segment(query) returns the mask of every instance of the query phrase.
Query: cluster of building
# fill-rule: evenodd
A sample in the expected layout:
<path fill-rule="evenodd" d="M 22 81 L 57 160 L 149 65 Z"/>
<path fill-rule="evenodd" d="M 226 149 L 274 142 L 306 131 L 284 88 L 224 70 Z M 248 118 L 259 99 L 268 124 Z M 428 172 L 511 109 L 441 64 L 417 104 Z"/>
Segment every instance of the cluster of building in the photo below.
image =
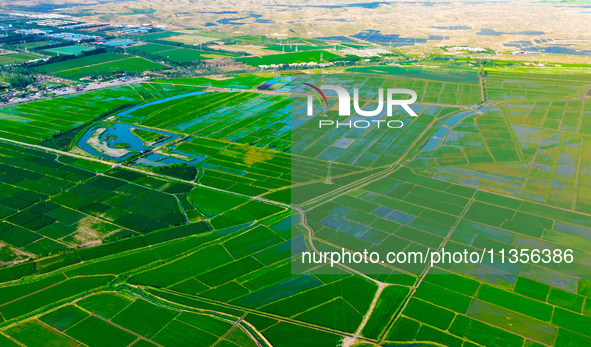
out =
<path fill-rule="evenodd" d="M 94 41 L 95 44 L 108 46 L 115 47 L 123 47 L 130 46 L 136 42 L 133 40 L 113 40 L 107 41 L 98 36 L 74 33 L 62 32 L 53 32 L 52 30 L 30 29 L 20 29 L 15 31 L 15 33 L 26 35 L 37 35 L 59 39 L 67 41 L 81 42 L 84 41 Z"/>
<path fill-rule="evenodd" d="M 74 22 L 77 24 L 74 24 L 59 26 L 59 29 L 73 29 L 78 30 L 83 29 L 87 29 L 99 27 L 109 26 L 111 24 L 107 23 L 80 23 Z"/>
<path fill-rule="evenodd" d="M 166 30 L 168 26 L 162 25 L 154 25 L 149 23 L 139 24 L 123 24 L 115 25 L 107 23 L 85 22 L 80 22 L 68 15 L 48 14 L 31 15 L 27 14 L 11 13 L 10 16 L 31 18 L 32 20 L 25 22 L 28 24 L 34 24 L 41 27 L 48 27 L 57 28 L 65 30 L 80 30 L 103 27 L 108 30 L 112 30 L 118 33 L 127 35 L 132 34 L 145 33 L 156 30 Z M 60 39 L 79 42 L 90 40 L 97 40 L 97 36 L 64 32 L 57 33 L 52 30 L 44 28 L 37 28 L 33 29 L 21 29 L 15 30 L 16 33 L 27 35 L 40 35 L 54 37 Z M 2 29 L 12 29 L 12 25 L 8 27 Z"/>
<path fill-rule="evenodd" d="M 57 19 L 41 19 L 39 20 L 35 20 L 26 22 L 26 24 L 35 24 L 41 26 L 53 26 L 55 27 L 60 26 L 77 23 L 78 22 L 65 20 Z"/>
<path fill-rule="evenodd" d="M 51 33 L 44 36 L 46 36 L 60 39 L 68 41 L 73 41 L 78 42 L 90 40 L 95 40 L 99 37 L 98 36 L 73 33 L 62 32 L 58 33 Z"/>
<path fill-rule="evenodd" d="M 56 19 L 54 20 L 67 19 L 72 18 L 72 16 L 63 14 L 50 13 L 38 14 L 34 14 L 14 13 L 9 13 L 10 16 L 15 17 L 23 17 L 41 19 Z"/>
<path fill-rule="evenodd" d="M 448 48 L 448 51 L 458 51 L 477 52 L 484 52 L 488 51 L 484 48 L 478 47 L 459 46 L 458 46 L 456 46 Z"/>
<path fill-rule="evenodd" d="M 36 35 L 50 37 L 68 41 L 73 41 L 78 42 L 90 40 L 97 40 L 98 36 L 74 33 L 62 32 L 53 32 L 53 30 L 43 29 L 19 29 L 14 32 L 18 34 L 29 35 Z"/>
<path fill-rule="evenodd" d="M 127 34 L 132 34 L 145 33 L 149 32 L 150 29 L 146 28 L 134 28 L 130 29 L 124 29 L 117 31 L 118 33 Z"/>
<path fill-rule="evenodd" d="M 342 49 L 342 53 L 343 52 L 349 55 L 353 55 L 361 57 L 366 57 L 377 56 L 380 54 L 386 54 L 391 53 L 391 50 L 380 47 L 370 47 L 361 49 L 357 49 L 348 47 L 349 48 Z"/>
<path fill-rule="evenodd" d="M 166 30 L 167 26 L 163 25 L 141 24 L 142 25 L 130 24 L 120 24 L 119 27 L 123 29 L 117 31 L 118 33 L 129 34 L 146 33 L 152 30 Z"/>
<path fill-rule="evenodd" d="M 276 69 L 288 67 L 291 68 L 310 68 L 314 67 L 321 68 L 328 67 L 334 65 L 334 63 L 327 63 L 307 62 L 303 62 L 301 63 L 279 64 L 259 65 L 258 67 L 262 69 Z"/>
<path fill-rule="evenodd" d="M 96 44 L 108 46 L 113 47 L 126 47 L 130 46 L 135 43 L 137 43 L 133 40 L 113 40 L 109 41 L 101 40 L 96 40 L 95 42 Z"/>
<path fill-rule="evenodd" d="M 29 35 L 46 35 L 53 32 L 52 30 L 32 29 L 20 29 L 13 31 L 18 34 Z"/>

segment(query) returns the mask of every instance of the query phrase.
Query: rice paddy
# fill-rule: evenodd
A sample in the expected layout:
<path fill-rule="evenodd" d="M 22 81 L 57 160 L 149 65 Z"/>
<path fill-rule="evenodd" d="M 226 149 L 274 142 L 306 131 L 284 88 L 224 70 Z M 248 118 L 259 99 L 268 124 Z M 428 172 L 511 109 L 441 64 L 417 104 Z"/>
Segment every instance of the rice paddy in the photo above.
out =
<path fill-rule="evenodd" d="M 0 343 L 34 345 L 49 339 L 64 345 L 166 345 L 183 344 L 245 346 L 333 345 L 347 338 L 383 345 L 436 343 L 448 346 L 589 345 L 590 252 L 588 123 L 589 105 L 583 96 L 586 80 L 581 76 L 540 76 L 513 74 L 453 75 L 447 79 L 435 73 L 382 76 L 396 71 L 384 66 L 352 69 L 351 86 L 360 78 L 376 87 L 410 88 L 419 94 L 411 109 L 419 116 L 411 118 L 402 107 L 395 108 L 391 119 L 406 123 L 399 129 L 318 129 L 313 117 L 340 121 L 336 107 L 316 107 L 311 118 L 285 93 L 295 85 L 284 76 L 242 75 L 227 79 L 191 78 L 161 80 L 1 108 L 0 263 Z M 330 264 L 303 264 L 302 251 L 317 251 L 422 252 L 444 248 L 450 251 L 573 249 L 572 263 L 502 262 L 499 255 L 479 264 L 444 264 L 400 263 L 330 268 Z M 98 134 L 113 148 L 124 142 L 132 155 L 118 162 L 84 149 L 79 140 L 101 128 L 115 129 L 119 130 Z M 160 43 L 137 46 L 158 53 Z M 376 108 L 367 93 L 363 109 Z M 111 54 L 112 62 L 135 58 Z"/>

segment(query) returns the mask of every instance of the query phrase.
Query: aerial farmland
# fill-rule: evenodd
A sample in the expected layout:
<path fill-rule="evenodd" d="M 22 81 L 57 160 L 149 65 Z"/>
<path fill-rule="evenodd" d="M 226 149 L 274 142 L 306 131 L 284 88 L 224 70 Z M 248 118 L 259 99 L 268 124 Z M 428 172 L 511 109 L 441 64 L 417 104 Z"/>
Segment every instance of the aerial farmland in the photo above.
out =
<path fill-rule="evenodd" d="M 409 346 L 492 347 L 583 346 L 591 345 L 591 80 L 586 46 L 573 39 L 571 55 L 535 55 L 539 60 L 516 60 L 496 47 L 503 44 L 528 46 L 514 36 L 536 36 L 538 52 L 543 52 L 551 38 L 537 31 L 502 31 L 466 26 L 432 26 L 426 38 L 385 33 L 381 17 L 376 22 L 379 30 L 357 24 L 348 30 L 350 16 L 393 6 L 384 3 L 351 4 L 343 18 L 300 18 L 312 8 L 336 16 L 344 5 L 314 4 L 307 8 L 285 6 L 278 18 L 266 18 L 267 12 L 235 13 L 222 7 L 202 12 L 196 25 L 117 24 L 115 18 L 129 17 L 129 21 L 170 17 L 169 9 L 119 8 L 114 3 L 91 5 L 97 12 L 67 7 L 67 17 L 25 17 L 0 13 L 1 20 L 15 27 L 0 42 L 6 53 L 1 54 L 0 157 L 0 346 Z M 448 31 L 476 32 L 488 48 L 466 50 L 432 42 L 459 40 Z M 69 43 L 50 35 L 59 24 L 79 37 L 93 38 Z M 276 27 L 281 19 L 295 29 L 271 35 L 261 32 L 259 26 Z M 330 21 L 342 26 L 343 33 L 318 28 Z M 178 24 L 194 15 L 176 12 Z M 72 14 L 98 19 L 87 23 Z M 317 34 L 304 33 L 300 24 Z"/>

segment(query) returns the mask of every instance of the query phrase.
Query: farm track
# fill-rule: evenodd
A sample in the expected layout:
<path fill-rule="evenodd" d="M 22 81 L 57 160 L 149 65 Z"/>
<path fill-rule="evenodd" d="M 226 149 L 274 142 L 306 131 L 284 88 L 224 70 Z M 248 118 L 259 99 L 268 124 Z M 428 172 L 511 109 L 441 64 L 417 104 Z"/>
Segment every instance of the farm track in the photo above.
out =
<path fill-rule="evenodd" d="M 328 328 L 314 325 L 289 318 L 269 313 L 258 311 L 254 309 L 245 308 L 241 306 L 237 306 L 230 304 L 187 294 L 180 294 L 177 292 L 171 290 L 158 288 L 138 286 L 132 286 L 135 288 L 143 291 L 143 288 L 149 288 L 169 293 L 186 297 L 231 309 L 243 311 L 263 316 L 269 318 L 303 327 L 338 335 L 344 337 L 354 337 L 354 334 L 342 332 Z M 185 305 L 180 304 L 161 298 L 155 294 L 151 293 L 143 299 L 152 300 L 152 296 L 158 299 L 173 305 L 172 307 Z M 360 338 L 359 341 L 370 343 L 375 343 L 376 341 L 370 339 Z"/>

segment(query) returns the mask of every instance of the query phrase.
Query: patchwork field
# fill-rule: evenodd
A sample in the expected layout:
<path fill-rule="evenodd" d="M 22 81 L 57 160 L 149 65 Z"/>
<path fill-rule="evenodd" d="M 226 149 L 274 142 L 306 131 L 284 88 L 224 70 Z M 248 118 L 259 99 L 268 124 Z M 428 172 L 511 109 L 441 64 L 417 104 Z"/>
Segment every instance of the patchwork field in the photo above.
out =
<path fill-rule="evenodd" d="M 288 130 L 290 102 L 286 96 L 260 95 L 253 93 L 235 93 L 208 93 L 194 97 L 183 98 L 141 108 L 124 116 L 122 120 L 140 125 L 162 129 L 167 129 L 188 134 L 222 140 L 265 147 L 283 151 L 290 147 Z M 245 112 L 234 112 L 238 105 Z"/>
<path fill-rule="evenodd" d="M 35 68 L 35 71 L 58 76 L 64 78 L 76 80 L 88 76 L 109 76 L 116 72 L 135 73 L 151 70 L 157 70 L 166 68 L 162 65 L 143 58 L 127 55 L 112 53 L 102 53 L 98 54 L 40 66 Z"/>
<path fill-rule="evenodd" d="M 178 78 L 163 80 L 154 80 L 150 82 L 154 83 L 172 84 L 187 85 L 208 86 L 233 89 L 235 88 L 240 89 L 251 89 L 273 78 L 275 75 L 271 73 L 262 73 L 258 74 L 241 74 L 230 76 L 226 76 L 222 78 L 211 77 L 185 78 Z"/>
<path fill-rule="evenodd" d="M 226 57 L 229 55 L 201 51 L 194 49 L 181 48 L 177 46 L 172 46 L 160 44 L 149 43 L 144 45 L 134 46 L 131 48 L 132 50 L 150 54 L 172 62 L 182 62 L 199 61 L 209 59 L 211 55 L 220 58 Z"/>
<path fill-rule="evenodd" d="M 107 177 L 76 166 L 69 157 L 63 157 L 38 151 L 23 149 L 15 146 L 2 144 L 3 153 L 2 162 L 2 193 L 0 235 L 2 243 L 2 263 L 9 263 L 31 255 L 40 256 L 59 253 L 70 248 L 100 244 L 104 240 L 111 241 L 148 233 L 152 231 L 185 224 L 189 222 L 175 195 L 166 191 L 171 184 L 164 180 L 151 179 L 136 180 L 132 183 L 116 178 Z"/>
<path fill-rule="evenodd" d="M 23 146 L 0 141 L 0 263 L 0 344 L 38 345 L 50 339 L 60 345 L 135 346 L 158 345 L 289 346 L 334 346 L 353 339 L 364 345 L 527 346 L 583 346 L 591 344 L 590 220 L 587 181 L 589 164 L 587 116 L 591 110 L 584 94 L 589 80 L 581 76 L 556 77 L 513 74 L 442 74 L 412 70 L 410 74 L 389 76 L 388 83 L 374 86 L 416 89 L 420 99 L 412 106 L 416 119 L 397 107 L 391 119 L 405 121 L 401 129 L 333 129 L 321 132 L 306 116 L 292 118 L 294 106 L 287 94 L 293 80 L 270 74 L 240 75 L 229 78 L 187 78 L 162 80 L 0 108 L 0 138 L 24 142 Z M 362 265 L 307 264 L 302 268 L 302 252 L 341 250 L 379 252 L 475 251 L 574 250 L 572 263 L 513 263 L 496 256 L 479 264 L 379 264 L 366 276 Z M 121 163 L 93 158 L 72 143 L 101 115 L 111 111 L 99 124 L 123 124 L 150 149 Z M 401 70 L 373 66 L 353 69 L 355 78 L 389 75 Z M 325 120 L 338 120 L 335 106 L 325 110 Z M 363 109 L 374 109 L 373 95 L 364 95 Z M 156 53 L 162 44 L 139 45 Z M 28 144 L 39 144 L 47 148 L 33 150 Z"/>
<path fill-rule="evenodd" d="M 583 303 L 589 294 L 587 277 L 591 270 L 585 263 L 589 256 L 587 235 L 591 225 L 586 215 L 559 210 L 548 206 L 485 192 L 413 174 L 409 170 L 401 169 L 391 175 L 333 200 L 331 204 L 309 210 L 307 222 L 315 232 L 316 246 L 320 251 L 344 248 L 354 251 L 374 251 L 384 254 L 389 251 L 407 251 L 424 252 L 427 248 L 436 249 L 443 247 L 449 251 L 495 249 L 574 249 L 576 264 L 502 264 L 497 257 L 496 263 L 474 267 L 462 264 L 430 268 L 399 263 L 390 270 L 384 269 L 383 274 L 391 274 L 388 280 L 412 284 L 416 274 L 427 274 L 418 287 L 385 339 L 392 342 L 421 341 L 445 341 L 446 345 L 461 346 L 467 340 L 486 345 L 499 346 L 521 346 L 525 342 L 552 345 L 557 337 L 565 341 L 589 341 L 587 337 L 577 335 L 585 321 Z M 511 317 L 511 323 L 506 323 L 506 317 Z"/>
<path fill-rule="evenodd" d="M 586 213 L 590 213 L 586 190 L 586 175 L 590 160 L 587 151 L 590 132 L 585 116 L 591 112 L 588 102 L 580 97 L 588 80 L 582 76 L 572 75 L 555 75 L 541 76 L 536 79 L 530 75 L 519 74 L 515 75 L 494 74 L 487 78 L 487 93 L 490 100 L 507 98 L 509 94 L 512 99 L 502 102 L 493 110 L 462 121 L 444 137 L 442 146 L 435 151 L 423 151 L 412 164 L 412 168 L 429 169 L 435 177 L 458 183 L 479 187 L 526 199 Z"/>
<path fill-rule="evenodd" d="M 100 116 L 105 113 L 121 107 L 129 106 L 167 95 L 187 92 L 195 89 L 190 87 L 153 84 L 140 84 L 96 91 L 79 95 L 74 95 L 0 108 L 0 133 L 1 137 L 32 144 L 35 144 L 48 139 L 53 135 L 62 133 L 80 126 Z"/>

